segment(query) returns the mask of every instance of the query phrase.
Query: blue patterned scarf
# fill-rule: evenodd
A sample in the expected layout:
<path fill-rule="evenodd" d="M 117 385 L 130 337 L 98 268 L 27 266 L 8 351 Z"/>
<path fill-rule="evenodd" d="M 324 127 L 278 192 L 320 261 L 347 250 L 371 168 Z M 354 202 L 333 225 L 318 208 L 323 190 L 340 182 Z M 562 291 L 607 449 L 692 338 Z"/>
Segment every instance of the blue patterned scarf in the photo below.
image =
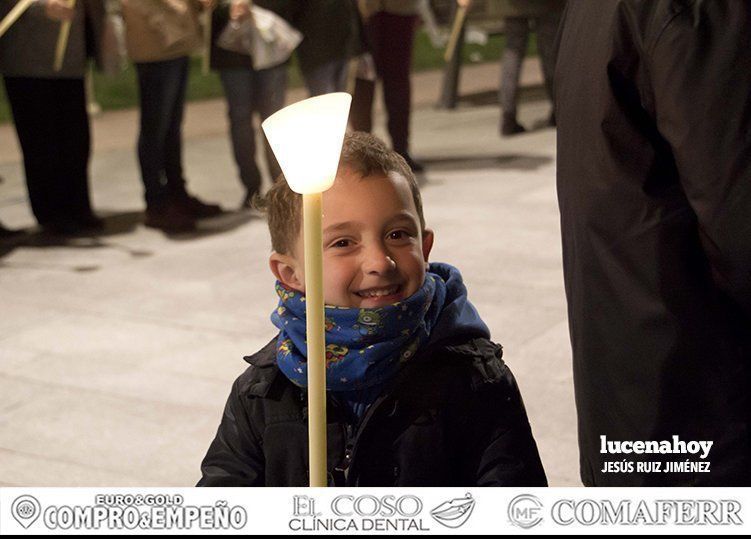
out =
<path fill-rule="evenodd" d="M 372 309 L 325 306 L 327 382 L 327 389 L 336 392 L 350 392 L 379 387 L 394 376 L 403 364 L 413 358 L 419 348 L 429 342 L 434 333 L 441 338 L 448 338 L 458 333 L 472 337 L 489 335 L 488 329 L 467 299 L 467 294 L 459 270 L 447 264 L 435 263 L 430 265 L 422 286 L 415 294 L 395 304 Z M 271 320 L 280 331 L 277 347 L 277 362 L 280 369 L 298 387 L 307 387 L 305 298 L 302 293 L 288 289 L 277 281 L 276 289 L 280 299 L 277 309 L 272 313 Z"/>

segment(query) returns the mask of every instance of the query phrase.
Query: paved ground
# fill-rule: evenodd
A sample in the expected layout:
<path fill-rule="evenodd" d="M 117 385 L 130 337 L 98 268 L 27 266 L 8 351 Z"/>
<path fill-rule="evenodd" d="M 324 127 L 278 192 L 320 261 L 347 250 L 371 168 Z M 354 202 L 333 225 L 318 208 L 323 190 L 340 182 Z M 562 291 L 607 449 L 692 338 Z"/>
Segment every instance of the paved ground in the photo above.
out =
<path fill-rule="evenodd" d="M 232 381 L 245 367 L 242 356 L 262 346 L 275 332 L 267 318 L 276 301 L 266 261 L 270 247 L 264 222 L 240 213 L 205 223 L 195 235 L 172 237 L 141 227 L 141 192 L 133 148 L 135 113 L 128 111 L 103 115 L 95 121 L 96 153 L 92 163 L 92 189 L 95 206 L 109 221 L 105 235 L 59 243 L 31 233 L 20 242 L 0 244 L 0 294 L 5 315 L 0 320 L 0 485 L 71 486 L 187 486 L 197 481 L 200 461 L 214 433 Z M 427 220 L 437 234 L 434 259 L 453 263 L 462 269 L 471 297 L 499 342 L 504 343 L 507 362 L 517 375 L 551 485 L 578 485 L 576 431 L 554 181 L 556 132 L 545 128 L 508 140 L 497 137 L 498 107 L 484 103 L 482 91 L 494 87 L 498 68 L 484 67 L 468 71 L 462 86 L 477 98 L 454 111 L 434 111 L 437 74 L 424 74 L 417 79 L 413 123 L 414 154 L 430 165 L 423 191 Z M 243 194 L 234 170 L 220 101 L 190 106 L 185 157 L 191 188 L 203 197 L 234 208 Z M 0 126 L 0 220 L 10 227 L 32 227 L 12 130 Z M 548 104 L 532 100 L 521 107 L 521 122 L 533 126 L 547 118 Z"/>

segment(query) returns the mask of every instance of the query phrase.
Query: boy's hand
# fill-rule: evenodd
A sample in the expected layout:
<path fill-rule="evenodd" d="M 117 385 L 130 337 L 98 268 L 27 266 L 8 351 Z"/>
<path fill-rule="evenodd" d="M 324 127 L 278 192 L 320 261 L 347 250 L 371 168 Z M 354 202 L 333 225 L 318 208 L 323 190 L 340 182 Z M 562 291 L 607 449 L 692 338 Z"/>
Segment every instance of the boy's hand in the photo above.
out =
<path fill-rule="evenodd" d="M 233 0 L 230 6 L 230 20 L 241 20 L 246 18 L 250 16 L 251 12 L 250 7 L 250 2 L 246 0 Z"/>
<path fill-rule="evenodd" d="M 465 7 L 465 8 L 470 6 L 472 2 L 472 0 L 456 0 L 458 5 L 461 7 Z"/>
<path fill-rule="evenodd" d="M 71 21 L 73 18 L 76 10 L 69 4 L 68 0 L 46 0 L 45 5 L 45 13 L 47 17 L 56 21 L 63 22 Z"/>

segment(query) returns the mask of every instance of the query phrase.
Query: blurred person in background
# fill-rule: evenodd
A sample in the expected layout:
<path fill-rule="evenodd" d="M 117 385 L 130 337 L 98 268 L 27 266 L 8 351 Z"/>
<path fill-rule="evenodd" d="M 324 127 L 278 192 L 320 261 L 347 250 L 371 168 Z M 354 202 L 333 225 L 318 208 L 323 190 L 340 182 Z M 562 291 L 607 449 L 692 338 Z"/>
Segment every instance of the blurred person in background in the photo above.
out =
<path fill-rule="evenodd" d="M 387 126 L 393 149 L 405 159 L 414 172 L 421 172 L 425 168 L 411 156 L 409 149 L 411 104 L 411 82 L 410 77 L 414 39 L 419 20 L 418 13 L 420 0 L 359 0 L 358 5 L 362 17 L 367 44 L 374 60 L 377 76 L 382 84 L 384 102 L 388 117 Z M 350 120 L 353 130 L 369 132 L 372 130 L 372 112 L 375 83 L 359 78 L 353 98 Z"/>
<path fill-rule="evenodd" d="M 245 191 L 241 205 L 242 209 L 251 209 L 254 195 L 261 192 L 262 176 L 256 161 L 256 128 L 254 122 L 255 113 L 263 121 L 284 106 L 287 83 L 288 62 L 261 70 L 254 70 L 252 56 L 227 50 L 218 46 L 217 41 L 230 21 L 241 21 L 251 16 L 251 3 L 247 0 L 220 0 L 212 16 L 211 68 L 218 71 L 226 99 L 233 153 Z M 296 0 L 260 0 L 253 3 L 278 15 L 287 21 L 292 21 Z M 271 178 L 275 179 L 281 174 L 281 170 L 262 131 L 260 135 L 264 143 L 266 162 Z"/>
<path fill-rule="evenodd" d="M 0 40 L 0 67 L 24 161 L 24 168 L 31 209 L 39 225 L 49 232 L 60 234 L 73 234 L 101 229 L 104 223 L 92 213 L 89 191 L 88 167 L 90 154 L 90 132 L 84 81 L 88 58 L 93 56 L 101 66 L 101 43 L 105 13 L 103 0 L 79 0 L 72 9 L 65 0 L 39 0 L 30 6 Z M 54 69 L 55 51 L 61 24 L 67 21 L 71 23 L 68 43 L 60 71 Z M 17 2 L 13 0 L 0 0 L 0 18 L 4 17 Z"/>
<path fill-rule="evenodd" d="M 299 7 L 295 16 L 295 26 L 305 36 L 296 51 L 301 71 L 310 96 L 343 91 L 347 89 L 349 59 L 361 53 L 358 6 L 354 0 L 306 0 L 298 2 Z"/>
<path fill-rule="evenodd" d="M 205 203 L 188 193 L 182 165 L 182 125 L 189 69 L 189 55 L 201 45 L 201 31 L 198 19 L 200 9 L 212 9 L 216 0 L 122 0 L 122 13 L 125 24 L 128 55 L 135 65 L 139 87 L 140 113 L 140 128 L 138 140 L 138 155 L 145 192 L 146 208 L 145 225 L 171 232 L 194 230 L 196 219 L 219 215 L 222 211 L 218 205 Z"/>
<path fill-rule="evenodd" d="M 564 0 L 505 0 L 505 8 L 507 15 L 504 20 L 504 30 L 506 41 L 501 60 L 501 77 L 499 95 L 501 110 L 500 132 L 502 136 L 509 136 L 525 132 L 525 128 L 517 122 L 517 107 L 519 92 L 519 83 L 522 65 L 527 50 L 530 27 L 535 31 L 537 48 L 543 74 L 545 89 L 552 104 L 554 100 L 554 95 L 555 41 L 562 11 L 565 4 Z M 555 126 L 555 113 L 553 109 L 548 120 L 548 125 Z"/>
<path fill-rule="evenodd" d="M 501 76 L 498 97 L 501 108 L 501 119 L 499 129 L 501 136 L 511 136 L 527 131 L 517 120 L 517 110 L 520 77 L 522 66 L 528 45 L 530 29 L 535 31 L 538 54 L 541 64 L 545 86 L 549 99 L 554 103 L 554 89 L 553 85 L 555 61 L 555 41 L 562 11 L 565 5 L 565 0 L 499 0 L 496 7 L 504 17 L 503 31 L 505 36 L 505 44 L 501 59 Z M 473 0 L 457 0 L 458 5 L 469 8 Z M 548 120 L 548 125 L 555 126 L 555 113 L 553 109 Z"/>

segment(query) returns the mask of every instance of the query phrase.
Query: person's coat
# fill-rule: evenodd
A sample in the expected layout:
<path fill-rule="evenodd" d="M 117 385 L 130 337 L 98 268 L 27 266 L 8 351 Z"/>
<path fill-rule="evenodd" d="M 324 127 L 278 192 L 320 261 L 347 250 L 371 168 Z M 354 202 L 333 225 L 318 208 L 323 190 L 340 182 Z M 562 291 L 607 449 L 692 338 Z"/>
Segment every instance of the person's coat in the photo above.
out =
<path fill-rule="evenodd" d="M 104 0 L 81 0 L 76 3 L 75 14 L 70 27 L 68 42 L 60 72 L 53 69 L 58 38 L 62 24 L 46 15 L 43 3 L 34 3 L 25 11 L 0 39 L 0 74 L 10 77 L 48 78 L 84 78 L 88 58 L 93 58 L 99 67 L 103 65 L 102 48 L 105 20 Z M 0 0 L 0 20 L 6 16 L 17 3 L 17 0 Z"/>
<path fill-rule="evenodd" d="M 145 63 L 171 60 L 188 55 L 201 48 L 203 31 L 199 19 L 200 5 L 197 0 L 122 0 L 122 14 L 125 25 L 126 46 L 129 58 L 136 63 Z"/>
<path fill-rule="evenodd" d="M 501 347 L 485 339 L 475 339 L 468 342 L 430 346 L 410 360 L 391 386 L 368 409 L 355 430 L 345 418 L 345 408 L 329 395 L 327 404 L 328 470 L 330 486 L 546 486 L 546 479 L 520 394 L 513 376 L 501 359 Z M 264 349 L 247 359 L 252 365 L 234 382 L 217 434 L 201 464 L 202 477 L 197 486 L 308 486 L 307 394 L 287 379 L 276 366 L 276 342 L 275 338 Z"/>
<path fill-rule="evenodd" d="M 557 177 L 579 433 L 581 476 L 586 485 L 751 485 L 751 443 L 749 417 L 751 350 L 751 29 L 751 3 L 734 1 L 578 0 L 567 5 L 560 33 L 555 85 L 558 128 Z M 665 473 L 667 462 L 704 462 L 695 454 L 613 454 L 604 441 L 672 441 L 674 435 L 683 441 L 714 441 L 707 459 L 709 471 Z M 625 461 L 661 461 L 661 473 L 614 473 L 602 470 L 606 463 Z"/>
<path fill-rule="evenodd" d="M 252 56 L 224 49 L 218 46 L 217 41 L 230 22 L 230 10 L 231 0 L 220 0 L 212 13 L 212 34 L 210 60 L 211 69 L 219 70 L 228 69 L 253 69 Z M 254 0 L 253 5 L 268 10 L 278 15 L 292 25 L 295 13 L 299 10 L 299 0 Z"/>

